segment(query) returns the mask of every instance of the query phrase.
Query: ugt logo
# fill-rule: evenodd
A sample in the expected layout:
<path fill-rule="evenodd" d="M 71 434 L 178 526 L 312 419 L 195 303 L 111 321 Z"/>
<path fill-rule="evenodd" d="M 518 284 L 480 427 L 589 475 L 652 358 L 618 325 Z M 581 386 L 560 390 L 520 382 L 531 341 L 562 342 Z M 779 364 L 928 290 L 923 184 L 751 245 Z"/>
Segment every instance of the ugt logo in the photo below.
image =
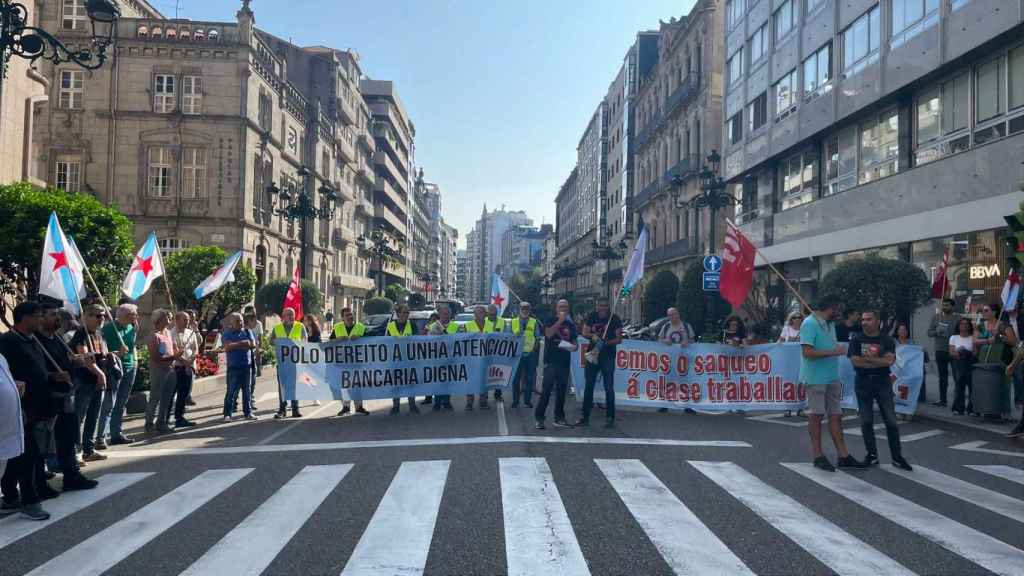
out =
<path fill-rule="evenodd" d="M 503 365 L 493 365 L 489 367 L 487 375 L 487 383 L 489 384 L 497 382 L 502 383 L 506 382 L 509 375 L 510 367 Z"/>

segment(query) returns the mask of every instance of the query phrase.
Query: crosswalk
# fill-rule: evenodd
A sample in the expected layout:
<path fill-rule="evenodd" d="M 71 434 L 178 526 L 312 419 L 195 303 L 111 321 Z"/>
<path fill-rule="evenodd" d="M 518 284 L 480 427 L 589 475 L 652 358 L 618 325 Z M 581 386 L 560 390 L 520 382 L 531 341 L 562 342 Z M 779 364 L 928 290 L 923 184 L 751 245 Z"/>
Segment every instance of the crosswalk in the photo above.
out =
<path fill-rule="evenodd" d="M 749 549 L 736 549 L 740 535 L 726 533 L 707 518 L 706 501 L 730 502 L 753 521 L 764 522 L 793 546 L 763 552 L 772 556 L 807 555 L 837 575 L 912 575 L 914 559 L 899 557 L 898 550 L 842 523 L 847 518 L 823 514 L 818 499 L 824 496 L 849 501 L 886 522 L 994 574 L 1019 575 L 1024 567 L 1024 489 L 1024 470 L 1003 464 L 967 465 L 940 471 L 919 465 L 910 473 L 885 466 L 879 471 L 826 473 L 804 463 L 780 463 L 754 473 L 739 463 L 728 461 L 682 460 L 671 464 L 688 479 L 683 485 L 676 476 L 658 478 L 666 463 L 652 467 L 638 459 L 594 459 L 591 482 L 599 482 L 636 523 L 621 529 L 638 531 L 673 574 L 762 574 Z M 540 457 L 497 458 L 497 477 L 488 480 L 486 471 L 475 471 L 479 482 L 497 482 L 500 496 L 506 572 L 512 576 L 553 574 L 588 576 L 603 558 L 578 537 L 587 522 L 601 521 L 565 504 L 578 486 L 559 486 L 551 467 L 559 463 Z M 349 519 L 360 527 L 358 540 L 348 557 L 330 573 L 351 576 L 423 574 L 437 539 L 445 500 L 461 498 L 450 460 L 400 462 L 369 516 Z M 331 494 L 353 488 L 349 479 L 362 464 L 305 465 L 262 499 L 198 550 L 188 564 L 174 569 L 173 573 L 190 576 L 210 574 L 262 575 L 308 526 L 314 514 L 332 506 Z M 186 527 L 191 517 L 218 498 L 230 498 L 243 479 L 260 476 L 260 468 L 208 469 L 179 484 L 162 488 L 156 498 L 108 525 L 86 527 L 84 539 L 70 542 L 51 558 L 14 573 L 35 576 L 55 574 L 96 575 L 105 573 L 165 534 Z M 134 472 L 103 475 L 97 490 L 70 493 L 47 503 L 52 519 L 33 523 L 12 516 L 0 519 L 0 559 L 17 548 L 14 544 L 78 522 L 89 522 L 89 511 L 159 479 L 163 473 Z M 979 516 L 963 513 L 966 508 L 997 518 L 1011 528 L 991 534 L 969 524 Z M 942 496 L 941 505 L 930 508 L 921 503 L 921 490 Z"/>

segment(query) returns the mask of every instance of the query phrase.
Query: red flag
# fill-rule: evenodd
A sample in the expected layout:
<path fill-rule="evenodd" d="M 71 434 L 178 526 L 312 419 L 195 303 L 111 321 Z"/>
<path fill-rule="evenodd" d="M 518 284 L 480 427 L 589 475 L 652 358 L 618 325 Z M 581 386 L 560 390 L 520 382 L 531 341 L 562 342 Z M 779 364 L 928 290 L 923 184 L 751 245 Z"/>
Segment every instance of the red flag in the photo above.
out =
<path fill-rule="evenodd" d="M 293 308 L 295 311 L 295 320 L 301 320 L 303 316 L 303 303 L 300 284 L 301 274 L 301 270 L 298 265 L 294 271 L 292 279 L 290 283 L 284 299 L 283 308 Z"/>
<path fill-rule="evenodd" d="M 722 253 L 723 264 L 720 274 L 720 295 L 734 307 L 740 307 L 746 299 L 752 285 L 755 262 L 756 250 L 754 246 L 736 227 L 730 223 L 724 241 Z"/>
<path fill-rule="evenodd" d="M 949 254 L 947 249 L 944 254 L 942 260 L 936 270 L 931 290 L 931 297 L 938 299 L 944 298 L 948 288 L 947 272 L 949 261 Z"/>

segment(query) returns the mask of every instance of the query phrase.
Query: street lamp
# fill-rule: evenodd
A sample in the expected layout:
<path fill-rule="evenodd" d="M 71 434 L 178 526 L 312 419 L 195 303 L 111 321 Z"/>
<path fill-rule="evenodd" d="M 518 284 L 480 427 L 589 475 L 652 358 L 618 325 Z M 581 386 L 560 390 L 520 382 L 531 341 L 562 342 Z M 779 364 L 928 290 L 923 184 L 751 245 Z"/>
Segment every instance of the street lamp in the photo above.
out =
<path fill-rule="evenodd" d="M 293 193 L 291 185 L 284 188 L 278 188 L 276 184 L 272 183 L 267 187 L 267 192 L 273 204 L 276 200 L 281 206 L 277 208 L 272 208 L 272 212 L 292 221 L 298 221 L 300 241 L 300 275 L 306 274 L 308 253 L 307 220 L 312 219 L 327 221 L 333 218 L 335 207 L 338 197 L 334 189 L 325 182 L 317 191 L 327 203 L 319 208 L 314 205 L 314 200 L 308 192 L 311 174 L 305 166 L 301 166 L 296 175 L 302 180 L 302 186 L 298 193 Z"/>
<path fill-rule="evenodd" d="M 717 150 L 713 149 L 706 159 L 706 163 L 699 172 L 701 182 L 699 195 L 687 201 L 682 200 L 682 187 L 685 179 L 679 175 L 673 177 L 671 183 L 677 207 L 691 207 L 697 210 L 704 208 L 709 208 L 710 216 L 708 252 L 713 254 L 715 250 L 716 226 L 716 214 L 718 210 L 734 205 L 738 202 L 734 197 L 726 192 L 726 185 L 724 180 L 720 175 L 720 168 L 721 158 Z"/>
<path fill-rule="evenodd" d="M 397 257 L 400 252 L 391 246 L 391 239 L 388 235 L 382 228 L 379 227 L 373 230 L 369 238 L 361 235 L 357 239 L 360 245 L 364 246 L 369 239 L 370 246 L 366 248 L 377 261 L 377 295 L 382 296 L 384 291 L 383 280 L 384 272 L 383 270 L 385 261 Z"/>
<path fill-rule="evenodd" d="M 120 13 L 119 9 L 109 0 L 87 0 L 86 5 L 86 12 L 91 23 L 92 33 L 90 41 L 91 48 L 69 48 L 48 32 L 40 28 L 26 25 L 28 20 L 28 12 L 24 5 L 10 0 L 0 0 L 0 54 L 2 58 L 0 78 L 6 76 L 7 64 L 11 56 L 15 55 L 33 62 L 41 58 L 56 64 L 72 62 L 84 68 L 92 70 L 99 68 L 107 59 L 106 50 L 113 42 Z"/>

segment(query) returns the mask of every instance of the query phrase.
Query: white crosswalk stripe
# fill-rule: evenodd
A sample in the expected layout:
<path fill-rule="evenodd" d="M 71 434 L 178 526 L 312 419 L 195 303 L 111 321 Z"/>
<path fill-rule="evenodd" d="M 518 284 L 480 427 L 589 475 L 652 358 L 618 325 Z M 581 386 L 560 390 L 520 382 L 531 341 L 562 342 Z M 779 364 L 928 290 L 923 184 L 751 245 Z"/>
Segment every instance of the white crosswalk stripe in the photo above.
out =
<path fill-rule="evenodd" d="M 304 468 L 183 573 L 182 576 L 199 576 L 209 574 L 258 575 L 263 572 L 330 493 L 352 468 L 351 464 L 308 466 Z"/>
<path fill-rule="evenodd" d="M 646 534 L 675 573 L 680 575 L 723 574 L 753 574 L 747 566 L 738 558 L 639 460 L 595 460 L 598 466 Z M 686 538 L 677 538 L 678 534 L 686 534 Z"/>
<path fill-rule="evenodd" d="M 883 469 L 953 497 L 986 509 L 1019 522 L 1024 522 L 1024 501 L 1018 500 L 997 492 L 955 478 L 918 465 L 912 472 L 904 471 L 891 466 L 882 466 Z"/>
<path fill-rule="evenodd" d="M 372 576 L 415 575 L 423 573 L 449 469 L 449 461 L 404 462 L 400 467 L 344 569 L 342 576 Z M 401 543 L 401 552 L 396 554 L 395 543 Z"/>
<path fill-rule="evenodd" d="M 841 529 L 837 526 L 778 490 L 769 486 L 736 464 L 729 462 L 701 462 L 688 462 L 817 559 L 840 575 L 912 575 L 913 573 L 884 554 Z"/>
<path fill-rule="evenodd" d="M 96 576 L 106 571 L 202 506 L 252 471 L 252 468 L 208 470 L 111 526 L 103 530 L 30 572 L 28 576 L 43 576 L 55 574 L 74 574 L 78 576 Z"/>
<path fill-rule="evenodd" d="M 1024 469 L 1016 468 L 1005 465 L 967 465 L 967 467 L 984 473 L 1002 478 L 1006 480 L 1020 484 L 1024 484 Z"/>
<path fill-rule="evenodd" d="M 814 468 L 812 464 L 782 464 L 809 479 L 878 514 L 995 573 L 1008 576 L 1017 576 L 1024 565 L 1024 552 L 992 537 L 871 484 L 841 472 L 825 472 Z"/>
<path fill-rule="evenodd" d="M 51 502 L 47 502 L 46 509 L 51 515 L 50 520 L 35 522 L 26 522 L 14 514 L 0 521 L 0 549 L 16 541 L 44 528 L 70 515 L 110 496 L 152 475 L 151 473 L 128 473 L 126 474 L 108 474 L 99 478 L 99 485 L 95 489 L 61 494 L 60 498 Z"/>
<path fill-rule="evenodd" d="M 557 574 L 561 576 L 588 576 L 590 572 L 547 462 L 542 458 L 501 458 L 499 464 L 507 561 L 509 576 L 532 576 L 542 574 Z"/>

